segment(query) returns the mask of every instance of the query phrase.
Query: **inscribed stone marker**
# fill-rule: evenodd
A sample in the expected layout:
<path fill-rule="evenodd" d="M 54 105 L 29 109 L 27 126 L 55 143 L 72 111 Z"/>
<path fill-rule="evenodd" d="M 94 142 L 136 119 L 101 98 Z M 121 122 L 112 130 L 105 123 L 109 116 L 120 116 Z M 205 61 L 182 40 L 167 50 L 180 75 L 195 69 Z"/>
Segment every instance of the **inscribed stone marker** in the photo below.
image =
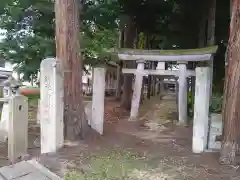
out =
<path fill-rule="evenodd" d="M 63 110 L 64 106 L 63 99 L 63 78 L 62 74 L 58 72 L 57 67 L 57 60 L 53 58 L 48 58 L 41 61 L 40 72 L 40 93 L 41 97 L 40 102 L 40 118 L 41 118 L 40 122 L 41 126 L 41 153 L 55 152 L 63 146 L 63 140 L 64 142 L 63 133 Z"/>
<path fill-rule="evenodd" d="M 195 98 L 194 111 L 193 131 L 192 148 L 193 152 L 196 153 L 200 153 L 204 151 L 206 149 L 207 145 L 208 130 L 209 130 L 208 126 L 209 122 L 209 104 L 210 90 L 209 92 L 210 84 L 210 68 L 208 67 L 197 67 L 196 70 Z"/>
<path fill-rule="evenodd" d="M 104 106 L 105 88 L 105 79 L 106 69 L 101 67 L 97 67 L 92 71 L 94 71 L 93 86 L 92 108 L 92 112 L 91 127 L 101 134 L 103 134 L 104 113 Z"/>

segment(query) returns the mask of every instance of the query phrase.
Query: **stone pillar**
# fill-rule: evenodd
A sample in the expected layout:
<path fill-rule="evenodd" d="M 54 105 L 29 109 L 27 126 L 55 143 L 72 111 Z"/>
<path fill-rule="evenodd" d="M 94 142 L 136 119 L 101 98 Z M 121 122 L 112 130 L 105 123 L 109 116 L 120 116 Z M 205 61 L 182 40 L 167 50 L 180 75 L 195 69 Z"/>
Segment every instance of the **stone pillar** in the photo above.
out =
<path fill-rule="evenodd" d="M 64 130 L 63 132 L 64 124 L 63 120 L 64 104 L 63 98 L 64 94 L 63 73 L 60 69 L 59 63 L 56 59 L 52 58 L 47 58 L 42 61 L 40 67 L 40 98 L 41 96 L 40 103 L 40 111 L 41 143 L 41 153 L 46 153 L 55 152 L 63 146 L 64 140 Z"/>
<path fill-rule="evenodd" d="M 160 101 L 162 99 L 165 94 L 164 80 L 164 78 L 160 78 L 159 85 L 160 83 L 160 91 L 159 93 L 160 97 Z"/>
<path fill-rule="evenodd" d="M 165 70 L 165 62 L 158 62 L 156 69 L 159 70 Z"/>
<path fill-rule="evenodd" d="M 210 90 L 209 92 L 210 86 L 210 75 L 211 71 L 209 67 L 197 67 L 196 70 L 196 77 L 195 94 L 194 115 L 193 128 L 192 149 L 194 153 L 199 153 L 203 152 L 206 148 L 207 146 L 207 142 L 208 130 L 209 130 L 208 126 L 209 120 L 209 106 Z"/>
<path fill-rule="evenodd" d="M 187 71 L 186 63 L 179 63 L 179 87 L 178 102 L 179 120 L 179 124 L 184 125 L 188 124 L 187 123 L 187 99 L 188 101 L 187 92 L 187 87 L 188 87 L 187 83 L 187 79 L 186 75 Z"/>
<path fill-rule="evenodd" d="M 141 91 L 143 80 L 143 72 L 142 72 L 144 69 L 144 61 L 138 61 L 137 64 L 137 68 L 135 76 L 134 90 L 133 92 L 131 108 L 130 119 L 128 120 L 136 120 L 136 119 L 138 116 L 139 107 L 140 103 L 141 95 Z"/>
<path fill-rule="evenodd" d="M 24 96 L 19 95 L 15 96 L 11 96 L 9 99 L 9 114 L 10 116 L 9 121 L 8 142 L 8 157 L 11 163 L 15 163 L 20 158 L 23 156 L 27 155 L 28 143 L 28 99 Z"/>
<path fill-rule="evenodd" d="M 164 78 L 159 77 L 159 84 L 160 88 L 159 91 L 160 99 L 162 99 L 164 95 L 165 91 L 164 93 L 164 82 L 163 84 Z M 165 70 L 165 62 L 158 62 L 156 69 L 159 70 Z"/>
<path fill-rule="evenodd" d="M 105 90 L 105 81 L 106 69 L 103 67 L 95 67 L 94 70 L 93 87 L 92 106 L 92 118 L 90 123 L 92 128 L 94 129 L 102 135 L 103 133 L 104 115 L 104 108 Z"/>

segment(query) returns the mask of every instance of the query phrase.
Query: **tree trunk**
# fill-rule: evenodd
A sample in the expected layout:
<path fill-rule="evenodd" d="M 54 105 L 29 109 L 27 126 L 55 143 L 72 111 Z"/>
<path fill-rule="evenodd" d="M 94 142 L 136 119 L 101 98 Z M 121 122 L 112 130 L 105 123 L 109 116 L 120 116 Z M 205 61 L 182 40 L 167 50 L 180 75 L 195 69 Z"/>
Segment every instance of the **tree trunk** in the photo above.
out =
<path fill-rule="evenodd" d="M 121 98 L 122 82 L 123 81 L 122 70 L 123 63 L 124 62 L 120 61 L 119 66 L 117 70 L 117 83 L 116 92 L 115 96 L 116 100 L 120 100 Z M 120 25 L 120 28 L 118 42 L 118 48 L 122 48 L 123 46 L 124 36 L 124 32 L 121 27 Z"/>
<path fill-rule="evenodd" d="M 121 94 L 122 80 L 122 71 L 121 73 L 122 69 L 122 63 L 120 63 L 117 69 L 117 81 L 116 92 L 115 97 L 118 102 L 121 98 Z"/>
<path fill-rule="evenodd" d="M 151 97 L 151 88 L 152 80 L 152 76 L 150 75 L 148 75 L 148 84 L 147 89 L 148 87 L 147 92 L 147 98 L 150 99 Z M 151 67 L 151 62 L 148 62 L 148 69 L 151 69 L 152 65 Z"/>
<path fill-rule="evenodd" d="M 146 35 L 142 32 L 141 32 L 137 34 L 138 38 L 137 45 L 138 47 L 136 48 L 141 49 L 145 49 L 148 43 L 148 39 Z M 144 100 L 144 91 L 145 81 L 145 77 L 143 77 L 141 92 L 140 103 L 142 104 Z"/>
<path fill-rule="evenodd" d="M 207 39 L 207 45 L 210 46 L 215 44 L 215 33 L 216 17 L 216 0 L 213 0 L 209 1 L 209 7 L 208 18 L 208 22 Z M 213 59 L 216 57 L 212 57 L 214 58 L 208 62 L 208 66 L 209 65 L 211 69 L 210 74 L 210 83 L 211 81 L 210 88 L 210 99 L 212 98 L 212 94 L 213 80 Z"/>
<path fill-rule="evenodd" d="M 56 27 L 56 56 L 61 62 L 63 68 L 64 76 L 64 125 L 65 139 L 73 140 L 80 136 L 83 137 L 83 133 L 87 124 L 86 121 L 83 108 L 82 83 L 82 60 L 79 55 L 80 51 L 80 45 L 79 40 L 80 34 L 79 5 L 79 1 L 75 0 L 56 0 L 55 3 Z"/>
<path fill-rule="evenodd" d="M 240 120 L 239 122 L 240 116 L 239 110 L 240 102 L 240 0 L 236 0 L 232 2 L 232 15 L 230 27 L 230 34 L 229 38 L 227 56 L 228 64 L 226 77 L 225 82 L 224 96 L 223 113 L 224 126 L 223 130 L 223 134 L 222 147 L 220 161 L 223 164 L 234 164 L 235 160 L 236 152 L 239 144 L 238 144 L 240 129 Z"/>
<path fill-rule="evenodd" d="M 132 90 L 132 85 L 133 75 L 127 74 L 125 74 L 123 80 L 123 92 L 121 102 L 121 106 L 126 109 L 131 109 Z M 133 48 L 136 35 L 136 27 L 133 20 L 129 17 L 127 23 L 125 30 L 124 41 L 124 48 Z M 134 67 L 134 63 L 131 61 L 129 62 L 124 62 L 124 67 L 127 68 L 132 68 Z"/>

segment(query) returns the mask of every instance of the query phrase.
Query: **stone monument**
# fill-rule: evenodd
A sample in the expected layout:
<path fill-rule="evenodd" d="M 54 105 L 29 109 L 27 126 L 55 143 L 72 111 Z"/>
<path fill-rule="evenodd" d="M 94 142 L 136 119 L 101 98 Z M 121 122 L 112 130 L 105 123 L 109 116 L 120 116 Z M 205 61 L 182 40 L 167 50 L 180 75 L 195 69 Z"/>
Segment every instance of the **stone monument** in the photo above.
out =
<path fill-rule="evenodd" d="M 55 152 L 63 146 L 64 140 L 64 132 L 63 127 L 64 129 L 63 114 L 64 106 L 63 97 L 64 93 L 63 88 L 63 74 L 59 68 L 59 62 L 54 58 L 47 58 L 42 61 L 40 67 L 40 98 L 41 96 L 40 103 L 40 116 L 41 138 L 41 153 L 46 153 Z"/>

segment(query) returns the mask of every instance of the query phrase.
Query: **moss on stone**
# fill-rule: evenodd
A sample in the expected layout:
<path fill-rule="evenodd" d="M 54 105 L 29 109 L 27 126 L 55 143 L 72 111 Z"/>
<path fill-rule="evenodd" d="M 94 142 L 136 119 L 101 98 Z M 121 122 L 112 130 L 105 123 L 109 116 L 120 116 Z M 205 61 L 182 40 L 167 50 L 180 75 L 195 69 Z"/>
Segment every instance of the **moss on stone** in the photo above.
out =
<path fill-rule="evenodd" d="M 193 49 L 183 49 L 165 50 L 149 50 L 131 49 L 120 49 L 117 51 L 115 51 L 115 52 L 127 54 L 140 55 L 194 55 L 211 54 L 215 54 L 217 50 L 218 46 L 208 46 L 208 47 Z"/>

